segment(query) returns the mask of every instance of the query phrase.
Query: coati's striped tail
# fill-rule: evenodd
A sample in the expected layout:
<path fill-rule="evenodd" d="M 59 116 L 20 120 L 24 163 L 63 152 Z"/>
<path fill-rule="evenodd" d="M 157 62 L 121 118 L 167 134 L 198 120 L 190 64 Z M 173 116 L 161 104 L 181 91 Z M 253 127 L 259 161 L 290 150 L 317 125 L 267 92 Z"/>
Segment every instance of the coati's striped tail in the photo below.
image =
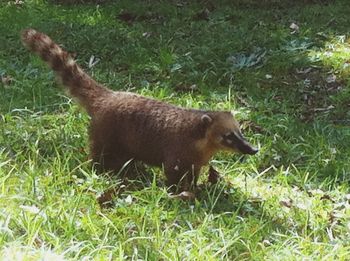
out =
<path fill-rule="evenodd" d="M 72 96 L 77 98 L 80 102 L 83 105 L 91 116 L 95 110 L 96 102 L 97 98 L 106 93 L 109 92 L 106 88 L 96 82 L 80 68 L 69 54 L 63 50 L 46 35 L 33 29 L 25 29 L 21 34 L 22 42 L 28 49 L 37 54 L 43 59 L 58 76 L 64 85 L 67 86 Z"/>

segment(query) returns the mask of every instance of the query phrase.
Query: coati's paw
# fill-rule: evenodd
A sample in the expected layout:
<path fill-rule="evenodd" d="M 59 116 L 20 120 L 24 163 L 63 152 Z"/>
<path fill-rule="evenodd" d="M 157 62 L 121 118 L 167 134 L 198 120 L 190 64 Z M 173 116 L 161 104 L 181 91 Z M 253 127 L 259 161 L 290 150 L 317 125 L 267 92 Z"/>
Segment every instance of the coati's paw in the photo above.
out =
<path fill-rule="evenodd" d="M 174 198 L 183 200 L 187 201 L 191 201 L 195 199 L 195 194 L 192 192 L 188 191 L 184 191 L 178 194 L 173 195 L 169 195 L 170 198 Z"/>
<path fill-rule="evenodd" d="M 210 166 L 208 174 L 208 182 L 212 184 L 215 184 L 219 182 L 222 178 L 219 172 L 216 170 L 211 166 Z"/>

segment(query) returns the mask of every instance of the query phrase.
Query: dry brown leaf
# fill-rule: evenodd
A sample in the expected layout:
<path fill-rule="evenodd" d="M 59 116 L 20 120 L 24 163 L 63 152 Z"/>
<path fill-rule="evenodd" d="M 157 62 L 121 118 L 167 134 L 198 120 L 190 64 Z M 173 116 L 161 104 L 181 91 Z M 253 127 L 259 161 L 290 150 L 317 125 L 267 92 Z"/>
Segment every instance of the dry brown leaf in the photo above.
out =
<path fill-rule="evenodd" d="M 290 23 L 292 24 L 288 27 L 291 29 L 291 34 L 293 34 L 298 33 L 300 28 L 299 27 L 296 23 Z"/>

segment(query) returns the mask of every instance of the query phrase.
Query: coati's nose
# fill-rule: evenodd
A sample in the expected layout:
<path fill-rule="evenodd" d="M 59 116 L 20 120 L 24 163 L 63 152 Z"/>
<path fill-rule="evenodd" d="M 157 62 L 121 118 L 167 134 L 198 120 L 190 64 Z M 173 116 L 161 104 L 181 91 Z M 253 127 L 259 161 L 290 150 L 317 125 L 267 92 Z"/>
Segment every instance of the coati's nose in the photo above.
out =
<path fill-rule="evenodd" d="M 259 151 L 258 148 L 254 147 L 249 143 L 245 140 L 242 140 L 240 144 L 238 144 L 238 148 L 241 153 L 244 154 L 254 155 Z"/>
<path fill-rule="evenodd" d="M 255 155 L 259 150 L 259 149 L 255 147 L 251 147 L 249 151 L 246 153 L 250 155 Z"/>
<path fill-rule="evenodd" d="M 259 151 L 258 148 L 252 146 L 245 138 L 241 133 L 237 133 L 233 132 L 234 133 L 224 136 L 224 140 L 225 138 L 229 138 L 234 148 L 241 153 L 244 154 L 254 155 L 255 154 Z"/>

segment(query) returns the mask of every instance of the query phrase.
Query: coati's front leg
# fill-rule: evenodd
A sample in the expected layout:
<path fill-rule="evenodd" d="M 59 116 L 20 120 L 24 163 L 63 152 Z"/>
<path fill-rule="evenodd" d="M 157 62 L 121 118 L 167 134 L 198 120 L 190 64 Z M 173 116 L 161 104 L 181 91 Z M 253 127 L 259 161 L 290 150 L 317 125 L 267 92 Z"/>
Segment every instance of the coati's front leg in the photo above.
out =
<path fill-rule="evenodd" d="M 200 167 L 190 164 L 183 163 L 179 160 L 174 161 L 169 161 L 164 164 L 164 168 L 166 179 L 166 185 L 173 191 L 179 192 L 186 191 L 190 191 L 194 190 L 197 185 L 198 178 L 200 170 Z"/>
<path fill-rule="evenodd" d="M 215 169 L 214 168 L 214 167 L 210 165 L 209 167 L 208 176 L 208 182 L 212 184 L 217 184 L 222 178 L 219 172 Z"/>

